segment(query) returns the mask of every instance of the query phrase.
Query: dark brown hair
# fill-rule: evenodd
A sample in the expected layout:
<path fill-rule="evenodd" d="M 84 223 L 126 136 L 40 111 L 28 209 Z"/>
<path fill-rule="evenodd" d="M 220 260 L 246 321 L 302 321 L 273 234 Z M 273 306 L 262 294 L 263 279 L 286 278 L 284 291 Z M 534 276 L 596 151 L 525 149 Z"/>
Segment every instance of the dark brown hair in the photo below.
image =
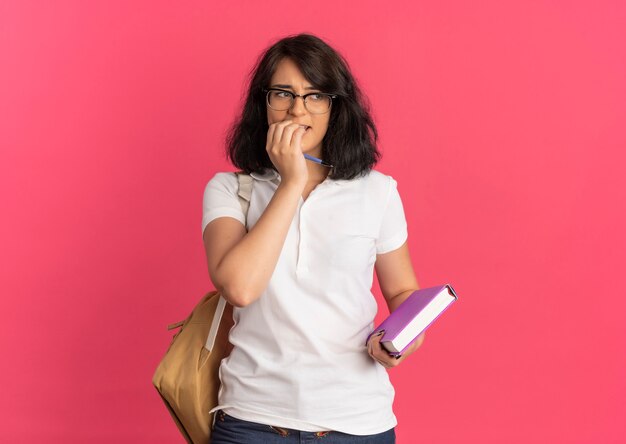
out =
<path fill-rule="evenodd" d="M 250 74 L 250 81 L 242 112 L 230 128 L 226 137 L 226 155 L 234 165 L 248 174 L 252 172 L 261 172 L 265 168 L 275 169 L 266 151 L 268 124 L 264 89 L 268 87 L 279 62 L 284 58 L 289 58 L 297 65 L 307 80 L 316 88 L 324 92 L 339 95 L 333 100 L 328 128 L 322 142 L 322 160 L 334 165 L 328 176 L 333 179 L 351 179 L 369 172 L 379 160 L 381 156 L 376 146 L 378 135 L 375 125 L 370 115 L 366 101 L 349 69 L 348 64 L 340 54 L 319 38 L 310 34 L 299 34 L 283 38 L 271 46 L 262 53 Z"/>

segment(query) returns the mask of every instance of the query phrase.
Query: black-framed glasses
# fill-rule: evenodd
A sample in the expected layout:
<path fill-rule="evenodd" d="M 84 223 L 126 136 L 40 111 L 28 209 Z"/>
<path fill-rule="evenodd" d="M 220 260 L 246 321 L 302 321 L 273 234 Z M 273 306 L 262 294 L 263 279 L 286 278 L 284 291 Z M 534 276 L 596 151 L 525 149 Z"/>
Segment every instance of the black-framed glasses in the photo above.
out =
<path fill-rule="evenodd" d="M 266 102 L 271 109 L 278 111 L 284 111 L 289 109 L 293 106 L 296 97 L 302 97 L 304 102 L 305 107 L 311 114 L 323 114 L 328 112 L 331 108 L 333 99 L 338 97 L 338 95 L 318 92 L 308 93 L 304 95 L 300 95 L 286 90 L 274 88 L 263 89 L 263 92 L 266 92 Z"/>

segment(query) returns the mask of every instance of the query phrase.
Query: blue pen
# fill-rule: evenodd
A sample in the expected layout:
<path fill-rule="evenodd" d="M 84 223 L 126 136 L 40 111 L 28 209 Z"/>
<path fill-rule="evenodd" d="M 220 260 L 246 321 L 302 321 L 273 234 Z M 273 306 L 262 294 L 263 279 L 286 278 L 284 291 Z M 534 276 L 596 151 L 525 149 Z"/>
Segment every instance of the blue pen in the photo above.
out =
<path fill-rule="evenodd" d="M 310 155 L 303 153 L 304 157 L 307 159 L 327 167 L 332 167 L 334 166 L 330 164 L 325 162 L 322 160 Z"/>

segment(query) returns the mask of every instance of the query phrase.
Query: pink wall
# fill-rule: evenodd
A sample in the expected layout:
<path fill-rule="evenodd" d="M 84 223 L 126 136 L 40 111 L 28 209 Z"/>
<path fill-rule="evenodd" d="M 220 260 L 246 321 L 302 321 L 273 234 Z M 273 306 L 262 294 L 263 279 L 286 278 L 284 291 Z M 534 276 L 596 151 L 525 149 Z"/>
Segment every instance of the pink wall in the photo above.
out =
<path fill-rule="evenodd" d="M 150 443 L 183 442 L 150 381 L 171 337 L 164 326 L 185 317 L 198 299 L 210 288 L 200 232 L 202 191 L 215 172 L 231 169 L 222 156 L 223 134 L 238 108 L 245 76 L 261 50 L 283 35 L 305 31 L 319 35 L 345 55 L 372 104 L 384 157 L 377 169 L 396 178 L 408 218 L 411 255 L 422 287 L 453 282 L 461 299 L 431 330 L 422 348 L 390 374 L 397 391 L 398 443 L 605 443 L 626 441 L 623 405 L 626 394 L 626 303 L 623 295 L 626 240 L 624 233 L 626 117 L 626 7 L 623 1 L 415 2 L 253 2 L 71 1 L 42 2 L 5 0 L 0 5 L 1 277 L 2 300 L 0 441 L 15 443 Z"/>

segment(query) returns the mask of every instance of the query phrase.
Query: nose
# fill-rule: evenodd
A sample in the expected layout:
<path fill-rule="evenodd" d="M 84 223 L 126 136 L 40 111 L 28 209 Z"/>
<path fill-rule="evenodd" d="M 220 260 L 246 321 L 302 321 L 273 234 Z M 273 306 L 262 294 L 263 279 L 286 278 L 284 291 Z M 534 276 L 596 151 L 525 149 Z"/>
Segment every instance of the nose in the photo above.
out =
<path fill-rule="evenodd" d="M 295 97 L 291 107 L 289 111 L 291 115 L 297 116 L 302 115 L 306 113 L 306 110 L 303 97 Z"/>

